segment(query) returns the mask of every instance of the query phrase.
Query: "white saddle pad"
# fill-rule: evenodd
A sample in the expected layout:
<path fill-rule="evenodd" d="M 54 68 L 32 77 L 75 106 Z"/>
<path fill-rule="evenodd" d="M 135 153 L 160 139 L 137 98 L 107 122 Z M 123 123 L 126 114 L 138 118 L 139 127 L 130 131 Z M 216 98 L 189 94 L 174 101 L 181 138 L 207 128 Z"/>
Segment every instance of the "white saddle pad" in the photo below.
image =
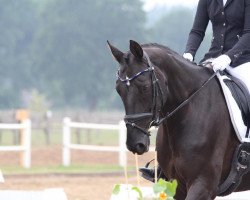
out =
<path fill-rule="evenodd" d="M 246 135 L 247 127 L 244 123 L 242 117 L 241 112 L 236 102 L 231 93 L 231 92 L 226 85 L 223 80 L 227 79 L 230 80 L 230 78 L 225 75 L 221 75 L 218 73 L 217 72 L 217 76 L 219 80 L 225 97 L 228 108 L 230 115 L 231 121 L 235 130 L 237 136 L 240 142 L 250 142 L 250 138 L 246 138 L 245 135 Z"/>

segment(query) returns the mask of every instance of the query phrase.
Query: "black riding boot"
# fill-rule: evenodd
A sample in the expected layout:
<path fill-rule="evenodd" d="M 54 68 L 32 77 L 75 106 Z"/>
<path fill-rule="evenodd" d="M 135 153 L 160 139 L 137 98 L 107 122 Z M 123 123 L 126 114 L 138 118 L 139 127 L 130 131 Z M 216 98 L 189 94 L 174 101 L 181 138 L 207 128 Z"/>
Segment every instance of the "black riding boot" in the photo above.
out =
<path fill-rule="evenodd" d="M 146 166 L 139 169 L 140 173 L 141 171 L 141 176 L 147 180 L 152 181 L 150 182 L 155 182 L 155 169 L 148 168 L 148 166 Z M 163 174 L 160 167 L 159 166 L 158 164 L 157 171 L 157 175 L 158 179 L 161 178 L 167 179 L 166 178 Z"/>

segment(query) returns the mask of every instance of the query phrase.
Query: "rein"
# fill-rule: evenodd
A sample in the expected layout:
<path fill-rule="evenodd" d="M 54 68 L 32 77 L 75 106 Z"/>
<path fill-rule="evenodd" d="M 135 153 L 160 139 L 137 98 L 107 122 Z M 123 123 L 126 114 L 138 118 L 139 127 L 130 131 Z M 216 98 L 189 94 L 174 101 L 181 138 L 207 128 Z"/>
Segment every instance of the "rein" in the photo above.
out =
<path fill-rule="evenodd" d="M 214 72 L 212 76 L 207 80 L 203 83 L 201 87 L 190 95 L 188 98 L 178 105 L 175 109 L 170 112 L 168 112 L 166 116 L 164 118 L 160 119 L 158 123 L 157 122 L 157 126 L 158 126 L 164 122 L 164 121 L 168 119 L 183 107 L 190 102 L 192 98 L 193 98 L 201 91 L 203 87 L 209 83 L 217 74 L 217 72 Z"/>

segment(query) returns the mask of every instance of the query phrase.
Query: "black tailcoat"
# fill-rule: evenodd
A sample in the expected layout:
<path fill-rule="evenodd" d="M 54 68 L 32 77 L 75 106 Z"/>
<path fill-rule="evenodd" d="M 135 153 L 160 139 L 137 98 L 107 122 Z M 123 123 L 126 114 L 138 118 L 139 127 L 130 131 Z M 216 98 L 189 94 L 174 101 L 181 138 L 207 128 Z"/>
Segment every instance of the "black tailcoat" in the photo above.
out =
<path fill-rule="evenodd" d="M 227 0 L 225 6 L 223 6 L 223 0 L 199 0 L 196 14 L 193 26 L 188 39 L 185 52 L 191 53 L 194 57 L 204 37 L 205 33 L 209 20 L 211 21 L 212 25 L 213 33 L 213 37 L 211 42 L 211 46 L 208 53 L 204 57 L 201 62 L 207 59 L 211 58 L 215 58 L 222 54 L 226 54 L 230 57 L 232 61 L 231 66 L 234 67 L 246 62 L 250 62 L 250 0 Z"/>

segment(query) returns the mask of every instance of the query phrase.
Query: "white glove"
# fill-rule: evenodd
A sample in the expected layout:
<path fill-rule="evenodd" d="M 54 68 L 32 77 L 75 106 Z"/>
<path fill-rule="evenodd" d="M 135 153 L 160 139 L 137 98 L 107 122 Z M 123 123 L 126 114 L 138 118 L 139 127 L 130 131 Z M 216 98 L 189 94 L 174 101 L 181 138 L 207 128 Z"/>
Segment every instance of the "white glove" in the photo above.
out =
<path fill-rule="evenodd" d="M 183 54 L 183 58 L 184 58 L 189 61 L 192 62 L 193 62 L 193 57 L 191 53 L 185 53 Z"/>
<path fill-rule="evenodd" d="M 214 72 L 215 72 L 219 70 L 223 71 L 226 67 L 228 67 L 231 62 L 231 59 L 226 55 L 224 54 L 220 56 L 213 60 L 211 65 L 212 65 Z"/>

